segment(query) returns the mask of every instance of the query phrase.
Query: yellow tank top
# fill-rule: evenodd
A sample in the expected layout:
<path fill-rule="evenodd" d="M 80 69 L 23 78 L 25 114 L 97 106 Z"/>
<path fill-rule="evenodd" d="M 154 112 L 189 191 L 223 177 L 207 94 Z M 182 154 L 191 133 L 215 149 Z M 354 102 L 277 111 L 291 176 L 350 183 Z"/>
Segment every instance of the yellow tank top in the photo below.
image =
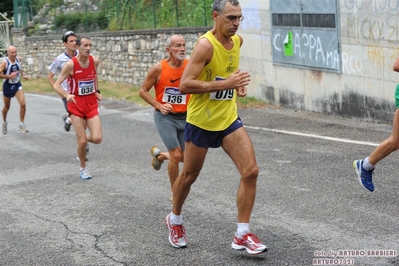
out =
<path fill-rule="evenodd" d="M 238 115 L 236 101 L 236 88 L 217 92 L 201 94 L 191 94 L 187 112 L 187 122 L 208 131 L 220 131 L 224 130 L 232 124 L 237 119 Z M 199 38 L 207 38 L 212 44 L 214 48 L 213 57 L 209 64 L 205 66 L 197 80 L 209 81 L 225 79 L 239 68 L 240 46 L 240 38 L 236 35 L 232 36 L 233 46 L 232 50 L 226 50 L 223 46 L 214 36 L 209 30 L 208 32 Z"/>

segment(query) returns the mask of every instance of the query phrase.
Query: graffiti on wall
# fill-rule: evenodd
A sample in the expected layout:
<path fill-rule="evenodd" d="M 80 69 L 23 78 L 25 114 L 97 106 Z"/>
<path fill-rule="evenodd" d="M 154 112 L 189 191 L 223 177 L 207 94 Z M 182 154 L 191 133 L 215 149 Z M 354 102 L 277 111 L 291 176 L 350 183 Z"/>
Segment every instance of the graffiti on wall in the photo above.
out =
<path fill-rule="evenodd" d="M 320 34 L 314 31 L 313 32 L 307 31 L 291 31 L 285 32 L 276 30 L 272 38 L 273 57 L 275 62 L 279 63 L 288 63 L 292 65 L 305 66 L 327 69 L 332 69 L 340 71 L 341 66 L 339 57 L 340 57 L 337 45 L 337 40 L 333 38 L 327 38 L 328 32 L 319 31 Z M 288 54 L 287 52 L 287 47 L 292 48 Z M 291 45 L 287 45 L 291 42 Z"/>
<path fill-rule="evenodd" d="M 399 41 L 399 33 L 398 29 L 397 24 L 391 23 L 389 21 L 386 17 L 384 22 L 375 17 L 366 17 L 361 19 L 357 16 L 348 15 L 347 22 L 347 31 L 348 37 L 353 38 L 362 38 L 368 40 L 376 41 L 380 40 L 393 41 Z"/>
<path fill-rule="evenodd" d="M 344 7 L 349 11 L 355 11 L 370 10 L 375 13 L 373 14 L 378 14 L 388 12 L 394 12 L 398 10 L 399 10 L 399 0 L 344 0 Z"/>
<path fill-rule="evenodd" d="M 347 53 L 343 52 L 342 55 L 342 69 L 343 73 L 349 74 L 353 74 L 359 72 L 361 72 L 363 69 L 363 61 L 361 60 L 357 57 L 353 55 L 348 55 Z"/>

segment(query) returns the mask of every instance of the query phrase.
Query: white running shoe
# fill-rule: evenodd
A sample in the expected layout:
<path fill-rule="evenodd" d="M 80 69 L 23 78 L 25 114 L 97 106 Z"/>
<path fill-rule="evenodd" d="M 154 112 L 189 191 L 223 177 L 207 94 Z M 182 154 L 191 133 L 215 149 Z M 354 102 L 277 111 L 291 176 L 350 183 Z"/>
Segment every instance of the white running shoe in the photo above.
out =
<path fill-rule="evenodd" d="M 170 219 L 170 214 L 168 214 L 165 219 L 165 224 L 169 231 L 168 239 L 171 245 L 176 248 L 182 248 L 186 247 L 187 243 L 187 241 L 185 233 L 185 229 L 183 225 L 177 225 L 171 224 Z"/>
<path fill-rule="evenodd" d="M 256 235 L 250 232 L 248 232 L 241 237 L 243 238 L 238 238 L 235 234 L 233 240 L 233 241 L 231 245 L 233 249 L 238 250 L 246 250 L 248 253 L 253 255 L 262 253 L 267 251 L 267 249 L 266 245 L 262 244 L 259 239 Z"/>
<path fill-rule="evenodd" d="M 84 170 L 80 171 L 80 178 L 83 180 L 87 180 L 92 178 L 92 177 L 88 171 L 87 169 L 82 169 Z"/>
<path fill-rule="evenodd" d="M 2 132 L 3 134 L 7 134 L 7 122 L 3 122 L 2 125 Z"/>
<path fill-rule="evenodd" d="M 26 127 L 24 123 L 23 123 L 19 125 L 19 131 L 21 132 L 28 133 L 29 131 Z"/>

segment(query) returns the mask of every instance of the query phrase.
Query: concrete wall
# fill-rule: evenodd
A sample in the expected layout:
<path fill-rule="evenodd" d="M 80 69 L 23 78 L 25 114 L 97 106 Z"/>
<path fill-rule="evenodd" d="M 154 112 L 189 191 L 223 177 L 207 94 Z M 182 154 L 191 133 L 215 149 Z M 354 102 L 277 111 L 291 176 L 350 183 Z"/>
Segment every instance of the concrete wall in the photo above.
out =
<path fill-rule="evenodd" d="M 358 117 L 372 120 L 391 121 L 395 110 L 394 101 L 394 94 L 399 74 L 392 70 L 392 66 L 399 53 L 397 42 L 399 38 L 399 22 L 397 18 L 399 10 L 399 1 L 375 0 L 339 0 L 339 13 L 341 44 L 342 73 L 336 73 L 274 65 L 272 61 L 271 22 L 269 7 L 271 0 L 240 0 L 245 18 L 241 24 L 239 33 L 244 37 L 244 44 L 242 49 L 241 68 L 249 71 L 252 75 L 252 79 L 249 89 L 251 95 L 276 105 L 299 109 L 343 116 Z"/>

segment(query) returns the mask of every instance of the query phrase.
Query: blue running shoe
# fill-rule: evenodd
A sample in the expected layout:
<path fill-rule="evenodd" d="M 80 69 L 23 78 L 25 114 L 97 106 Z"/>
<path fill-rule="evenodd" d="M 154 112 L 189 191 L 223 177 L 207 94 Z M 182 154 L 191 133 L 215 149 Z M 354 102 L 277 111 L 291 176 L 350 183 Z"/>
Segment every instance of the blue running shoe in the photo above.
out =
<path fill-rule="evenodd" d="M 88 171 L 87 169 L 82 169 L 84 170 L 80 171 L 80 178 L 83 180 L 87 180 L 92 178 L 92 177 Z"/>
<path fill-rule="evenodd" d="M 364 168 L 363 167 L 363 160 L 355 160 L 353 163 L 353 167 L 358 177 L 358 179 L 361 185 L 369 191 L 372 192 L 374 191 L 374 185 L 372 179 L 372 177 L 374 169 L 372 170 L 367 170 Z"/>

